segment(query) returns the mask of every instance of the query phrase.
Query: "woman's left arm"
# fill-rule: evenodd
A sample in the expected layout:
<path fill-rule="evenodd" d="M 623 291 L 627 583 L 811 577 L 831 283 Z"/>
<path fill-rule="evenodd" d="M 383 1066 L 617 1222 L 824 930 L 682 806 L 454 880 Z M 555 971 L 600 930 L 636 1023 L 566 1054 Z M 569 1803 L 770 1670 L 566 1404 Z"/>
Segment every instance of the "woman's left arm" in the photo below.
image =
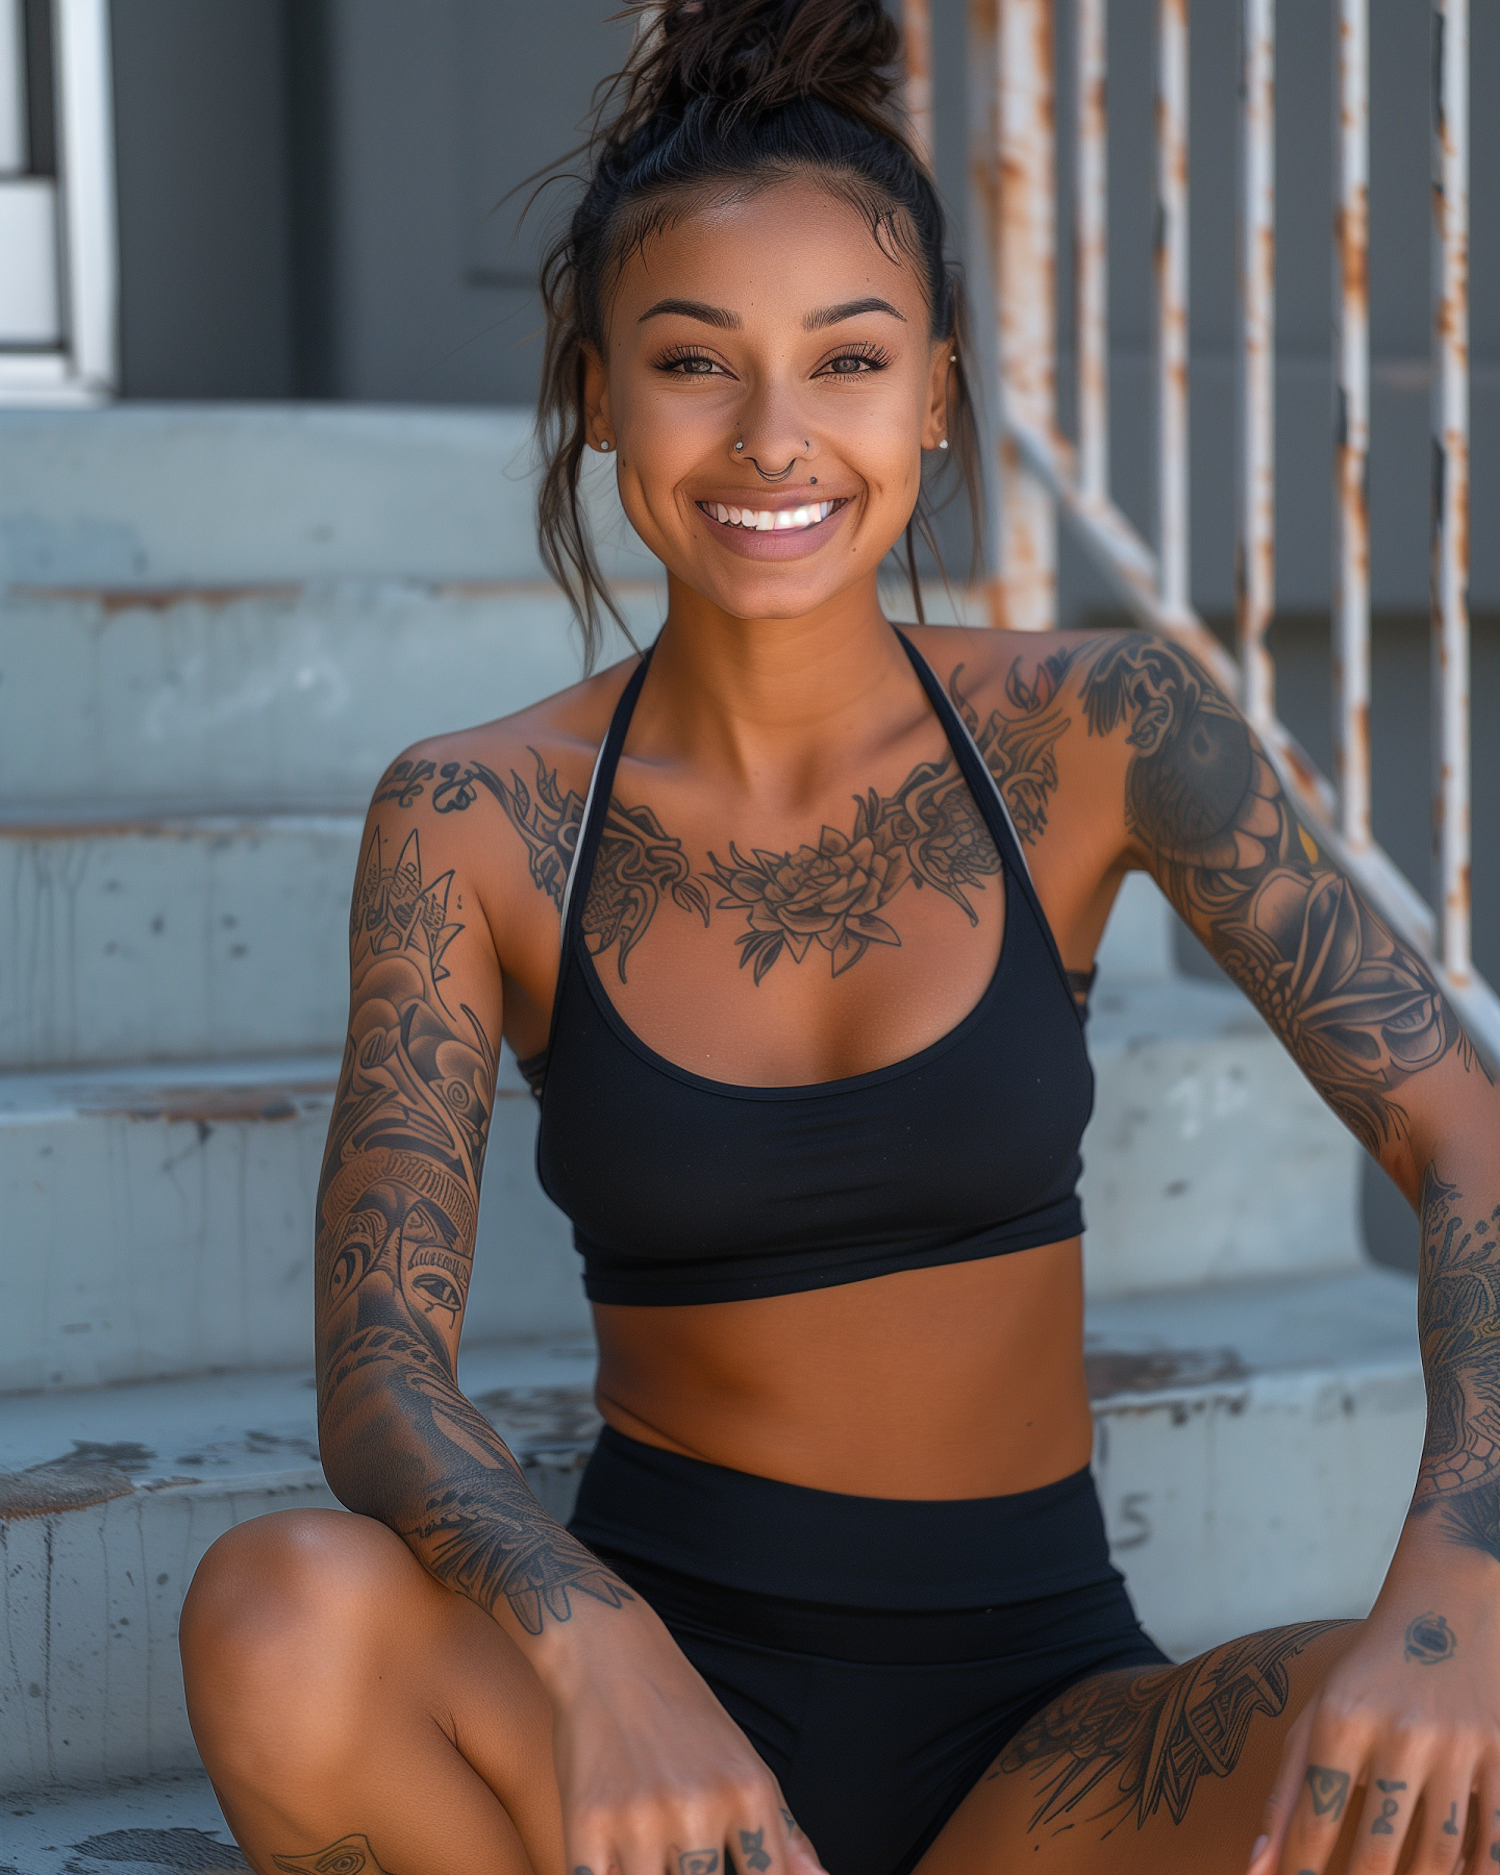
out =
<path fill-rule="evenodd" d="M 1398 1549 L 1366 1626 L 1293 1729 L 1267 1813 L 1267 1840 L 1251 1864 L 1254 1875 L 1322 1875 L 1342 1831 L 1352 1834 L 1351 1870 L 1394 1870 L 1406 1844 L 1416 1869 L 1456 1869 L 1477 1802 L 1472 1867 L 1500 1864 L 1500 1095 L 1421 956 L 1392 932 L 1301 824 L 1256 738 L 1210 678 L 1177 646 L 1134 632 L 1097 643 L 1079 659 L 1081 700 L 1091 734 L 1125 739 L 1125 828 L 1133 851 L 1223 967 L 1249 996 L 1319 1091 L 1407 1195 L 1422 1220 L 1418 1315 L 1429 1411 L 1422 1465 Z"/>

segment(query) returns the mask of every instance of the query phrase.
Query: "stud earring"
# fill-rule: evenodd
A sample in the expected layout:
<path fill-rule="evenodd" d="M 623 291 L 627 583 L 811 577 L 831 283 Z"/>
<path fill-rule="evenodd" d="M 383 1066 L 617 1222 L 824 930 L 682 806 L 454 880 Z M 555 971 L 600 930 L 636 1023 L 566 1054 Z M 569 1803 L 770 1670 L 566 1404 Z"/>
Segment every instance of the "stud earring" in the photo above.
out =
<path fill-rule="evenodd" d="M 609 452 L 612 448 L 612 443 L 610 439 L 606 438 L 601 438 L 599 445 L 599 449 L 603 452 Z"/>
<path fill-rule="evenodd" d="M 942 450 L 947 450 L 949 447 L 948 439 L 944 438 L 939 440 L 937 447 Z"/>

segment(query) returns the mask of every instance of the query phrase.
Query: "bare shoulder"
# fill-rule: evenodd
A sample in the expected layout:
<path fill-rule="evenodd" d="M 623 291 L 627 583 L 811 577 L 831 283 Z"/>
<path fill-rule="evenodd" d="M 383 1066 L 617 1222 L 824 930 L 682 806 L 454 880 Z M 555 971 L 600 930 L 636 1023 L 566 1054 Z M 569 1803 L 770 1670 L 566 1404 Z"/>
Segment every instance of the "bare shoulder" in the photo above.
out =
<path fill-rule="evenodd" d="M 1004 684 L 1014 671 L 1027 678 L 1049 665 L 1060 674 L 1072 669 L 1083 657 L 1106 641 L 1138 635 L 1125 630 L 1058 630 L 1043 632 L 1022 632 L 988 626 L 904 625 L 900 628 L 944 680 L 962 666 L 972 685 Z"/>
<path fill-rule="evenodd" d="M 423 802 L 438 816 L 463 813 L 487 794 L 492 800 L 502 800 L 498 779 L 548 763 L 570 787 L 582 772 L 585 782 L 617 700 L 637 663 L 632 657 L 505 717 L 424 739 L 403 750 L 387 768 L 372 797 L 375 807 L 392 801 L 407 810 Z"/>
<path fill-rule="evenodd" d="M 392 760 L 374 789 L 367 820 L 353 917 L 360 922 L 362 902 L 409 901 L 429 923 L 442 916 L 451 948 L 450 961 L 489 970 L 552 940 L 594 759 L 616 701 L 636 664 L 632 658 L 506 717 L 414 742 Z"/>

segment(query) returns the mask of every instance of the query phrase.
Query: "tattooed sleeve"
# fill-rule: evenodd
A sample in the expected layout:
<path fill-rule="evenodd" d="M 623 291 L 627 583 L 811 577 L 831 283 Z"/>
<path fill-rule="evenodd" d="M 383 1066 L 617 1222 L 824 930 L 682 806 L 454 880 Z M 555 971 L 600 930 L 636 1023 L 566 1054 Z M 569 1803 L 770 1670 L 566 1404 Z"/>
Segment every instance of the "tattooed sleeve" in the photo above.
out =
<path fill-rule="evenodd" d="M 622 1584 L 542 1511 L 508 1449 L 457 1387 L 454 1362 L 473 1258 L 481 1170 L 495 1083 L 495 1058 L 483 1026 L 469 1006 L 451 1000 L 444 958 L 463 927 L 453 916 L 453 876 L 427 873 L 415 830 L 392 856 L 377 825 L 363 856 L 351 917 L 351 1021 L 318 1196 L 317 1295 L 321 1445 L 329 1479 L 343 1502 L 396 1528 L 435 1577 L 494 1613 L 504 1607 L 529 1634 L 569 1618 L 578 1594 L 615 1607 L 629 1597 Z M 411 778 L 393 770 L 385 792 L 397 799 Z"/>
<path fill-rule="evenodd" d="M 1126 824 L 1168 896 L 1270 1023 L 1311 1080 L 1369 1151 L 1419 1191 L 1423 1243 L 1418 1310 L 1429 1402 L 1428 1432 L 1415 1503 L 1418 1514 L 1436 1510 L 1449 1540 L 1500 1557 L 1500 1117 L 1492 1084 L 1420 955 L 1393 933 L 1299 823 L 1262 749 L 1238 713 L 1184 652 L 1158 639 L 1133 632 L 1110 638 L 1083 658 L 1082 702 L 1091 734 L 1124 734 L 1131 753 L 1126 775 Z M 1432 1088 L 1456 1075 L 1468 1082 L 1460 1096 L 1447 1095 L 1438 1126 Z"/>

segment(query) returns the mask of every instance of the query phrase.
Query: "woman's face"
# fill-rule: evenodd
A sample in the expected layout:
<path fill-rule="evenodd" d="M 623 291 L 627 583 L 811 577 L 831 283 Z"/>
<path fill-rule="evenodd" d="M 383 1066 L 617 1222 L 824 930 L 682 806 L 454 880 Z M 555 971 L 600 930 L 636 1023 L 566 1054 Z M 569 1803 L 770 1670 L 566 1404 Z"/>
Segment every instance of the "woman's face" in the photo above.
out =
<path fill-rule="evenodd" d="M 589 360 L 586 390 L 591 444 L 608 439 L 617 454 L 618 491 L 639 535 L 676 578 L 732 617 L 802 617 L 874 574 L 910 519 L 920 485 L 921 453 L 944 437 L 950 342 L 933 342 L 924 283 L 910 264 L 884 250 L 861 215 L 811 180 L 797 180 L 694 212 L 651 238 L 623 269 L 610 310 L 606 360 Z"/>

